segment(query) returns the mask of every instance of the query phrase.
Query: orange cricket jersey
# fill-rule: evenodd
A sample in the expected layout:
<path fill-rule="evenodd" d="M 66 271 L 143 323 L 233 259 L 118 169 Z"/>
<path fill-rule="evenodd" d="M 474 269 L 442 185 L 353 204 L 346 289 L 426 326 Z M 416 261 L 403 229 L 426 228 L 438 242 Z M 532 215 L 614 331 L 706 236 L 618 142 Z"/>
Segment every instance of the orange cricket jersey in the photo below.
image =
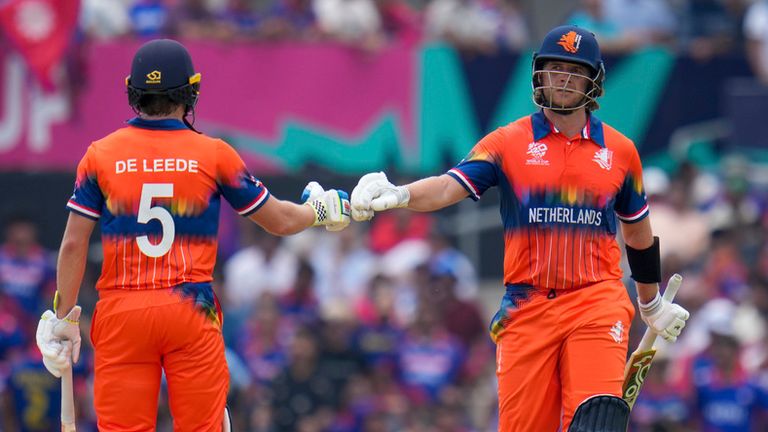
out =
<path fill-rule="evenodd" d="M 163 289 L 186 283 L 211 282 L 217 249 L 217 236 L 220 204 L 222 195 L 241 215 L 246 216 L 258 210 L 268 199 L 269 193 L 265 186 L 248 172 L 241 158 L 227 143 L 189 130 L 180 120 L 151 121 L 135 118 L 127 126 L 90 145 L 77 170 L 75 190 L 67 205 L 70 211 L 100 221 L 104 258 L 101 275 L 96 285 L 96 289 Z"/>
<path fill-rule="evenodd" d="M 466 189 L 475 201 L 488 187 L 499 186 L 500 209 L 505 235 L 504 284 L 522 284 L 547 289 L 574 289 L 605 280 L 621 279 L 620 259 L 621 252 L 615 238 L 618 218 L 627 223 L 638 222 L 648 215 L 648 206 L 642 183 L 642 170 L 639 155 L 632 141 L 591 114 L 579 138 L 570 140 L 556 129 L 540 111 L 493 131 L 476 144 L 467 157 L 448 173 Z"/>

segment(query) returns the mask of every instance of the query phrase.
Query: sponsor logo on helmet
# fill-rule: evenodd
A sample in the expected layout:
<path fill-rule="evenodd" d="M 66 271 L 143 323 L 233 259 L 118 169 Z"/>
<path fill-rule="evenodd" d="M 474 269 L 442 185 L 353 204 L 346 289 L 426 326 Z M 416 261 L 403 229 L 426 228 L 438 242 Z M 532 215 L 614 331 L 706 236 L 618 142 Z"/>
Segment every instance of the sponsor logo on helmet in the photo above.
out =
<path fill-rule="evenodd" d="M 161 72 L 156 70 L 154 70 L 146 75 L 147 79 L 145 82 L 147 84 L 160 84 L 161 82 Z"/>
<path fill-rule="evenodd" d="M 526 161 L 526 165 L 533 165 L 546 166 L 550 164 L 550 162 L 544 158 L 548 149 L 547 145 L 543 143 L 537 142 L 533 142 L 528 145 L 528 149 L 527 154 L 532 157 Z"/>
<path fill-rule="evenodd" d="M 612 166 L 613 151 L 606 148 L 602 148 L 594 154 L 593 161 L 597 163 L 600 167 L 606 170 L 611 170 Z"/>
<path fill-rule="evenodd" d="M 558 43 L 564 50 L 570 53 L 574 53 L 578 52 L 582 36 L 574 31 L 570 31 L 563 35 L 562 35 Z"/>

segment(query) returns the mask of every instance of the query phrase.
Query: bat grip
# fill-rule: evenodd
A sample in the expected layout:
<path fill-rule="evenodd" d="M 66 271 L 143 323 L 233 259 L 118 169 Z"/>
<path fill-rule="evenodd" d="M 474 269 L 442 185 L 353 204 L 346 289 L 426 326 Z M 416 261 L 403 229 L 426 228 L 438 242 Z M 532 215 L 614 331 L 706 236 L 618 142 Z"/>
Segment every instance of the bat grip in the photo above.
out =
<path fill-rule="evenodd" d="M 667 302 L 672 302 L 680 287 L 683 279 L 680 274 L 675 273 L 670 279 L 662 296 L 662 299 Z M 648 328 L 645 332 L 638 346 L 638 351 L 646 351 L 651 349 L 656 339 L 657 335 L 652 329 Z"/>
<path fill-rule="evenodd" d="M 63 371 L 61 379 L 61 428 L 62 432 L 76 432 L 75 420 L 74 399 L 73 376 L 72 369 L 70 368 Z"/>

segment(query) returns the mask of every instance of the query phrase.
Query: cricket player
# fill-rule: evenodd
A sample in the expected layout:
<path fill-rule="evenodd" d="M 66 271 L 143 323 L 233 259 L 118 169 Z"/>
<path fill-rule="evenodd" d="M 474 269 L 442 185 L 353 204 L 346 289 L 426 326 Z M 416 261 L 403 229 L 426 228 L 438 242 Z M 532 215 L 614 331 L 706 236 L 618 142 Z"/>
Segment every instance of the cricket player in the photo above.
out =
<path fill-rule="evenodd" d="M 489 187 L 498 186 L 505 241 L 504 280 L 506 291 L 489 329 L 496 344 L 500 432 L 556 431 L 625 431 L 630 409 L 621 398 L 623 374 L 628 348 L 628 330 L 635 311 L 621 280 L 620 249 L 615 238 L 619 227 L 623 235 L 632 278 L 636 281 L 641 317 L 653 330 L 668 340 L 676 340 L 690 314 L 678 305 L 664 301 L 659 294 L 660 270 L 659 243 L 651 230 L 639 156 L 633 142 L 592 114 L 598 107 L 597 98 L 602 94 L 605 70 L 595 35 L 576 26 L 561 26 L 548 33 L 533 60 L 533 99 L 541 110 L 495 130 L 483 138 L 458 165 L 442 175 L 422 179 L 404 186 L 394 186 L 382 172 L 363 175 L 351 196 L 352 215 L 355 220 L 371 219 L 375 211 L 404 207 L 415 211 L 433 211 L 456 203 L 467 197 L 477 201 Z"/>
<path fill-rule="evenodd" d="M 47 369 L 56 376 L 78 359 L 80 343 L 77 298 L 84 271 L 91 232 L 99 220 L 104 258 L 101 275 L 96 285 L 100 297 L 93 315 L 91 336 L 95 352 L 95 407 L 100 431 L 155 431 L 161 372 L 165 371 L 175 431 L 221 431 L 229 380 L 222 335 L 222 314 L 211 284 L 217 248 L 217 227 L 222 197 L 238 212 L 274 235 L 289 235 L 320 224 L 337 231 L 349 224 L 349 203 L 343 191 L 324 190 L 314 181 L 305 191 L 308 198 L 304 206 L 272 197 L 265 185 L 249 173 L 240 157 L 227 143 L 198 133 L 187 120 L 198 99 L 201 74 L 195 73 L 189 53 L 180 43 L 170 40 L 154 40 L 142 45 L 135 55 L 126 83 L 129 103 L 138 115 L 127 126 L 91 144 L 78 166 L 75 190 L 67 205 L 70 213 L 58 257 L 57 294 L 53 311 L 46 311 L 39 322 L 37 338 Z"/>

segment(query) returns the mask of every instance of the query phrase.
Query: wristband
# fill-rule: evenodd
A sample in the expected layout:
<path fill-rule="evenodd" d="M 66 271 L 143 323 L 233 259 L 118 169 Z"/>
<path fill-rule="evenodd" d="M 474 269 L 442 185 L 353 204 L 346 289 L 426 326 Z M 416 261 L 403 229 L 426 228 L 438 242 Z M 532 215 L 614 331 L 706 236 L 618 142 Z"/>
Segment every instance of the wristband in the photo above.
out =
<path fill-rule="evenodd" d="M 641 283 L 657 283 L 661 282 L 661 268 L 660 259 L 659 238 L 654 235 L 653 243 L 650 247 L 641 250 L 635 249 L 628 245 L 625 246 L 632 279 Z"/>

